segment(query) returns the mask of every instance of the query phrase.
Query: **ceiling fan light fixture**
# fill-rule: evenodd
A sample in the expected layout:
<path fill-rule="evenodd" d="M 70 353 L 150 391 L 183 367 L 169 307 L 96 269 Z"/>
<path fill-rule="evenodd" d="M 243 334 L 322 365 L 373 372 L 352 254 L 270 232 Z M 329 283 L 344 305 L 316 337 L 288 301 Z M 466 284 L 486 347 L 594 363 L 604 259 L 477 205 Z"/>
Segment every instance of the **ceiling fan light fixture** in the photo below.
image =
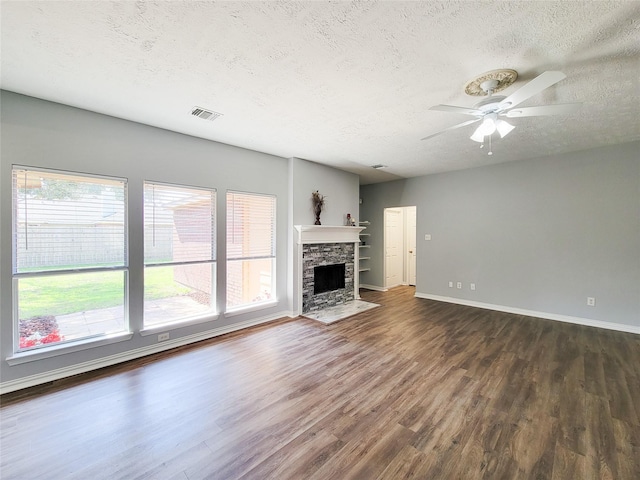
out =
<path fill-rule="evenodd" d="M 476 131 L 484 136 L 491 135 L 496 131 L 497 114 L 490 114 L 485 116 L 482 122 Z"/>
<path fill-rule="evenodd" d="M 479 143 L 483 143 L 484 141 L 484 134 L 480 131 L 480 127 L 478 127 L 470 138 L 472 140 Z"/>
<path fill-rule="evenodd" d="M 501 138 L 503 138 L 515 128 L 514 126 L 503 120 L 499 119 L 494 123 L 496 124 L 496 128 Z"/>

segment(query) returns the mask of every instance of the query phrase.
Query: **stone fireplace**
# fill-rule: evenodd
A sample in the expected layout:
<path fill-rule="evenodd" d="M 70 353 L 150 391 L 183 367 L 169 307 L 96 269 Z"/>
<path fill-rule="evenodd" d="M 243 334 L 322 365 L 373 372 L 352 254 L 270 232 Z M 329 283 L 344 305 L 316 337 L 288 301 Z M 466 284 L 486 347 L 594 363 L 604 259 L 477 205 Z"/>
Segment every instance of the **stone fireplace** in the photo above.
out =
<path fill-rule="evenodd" d="M 316 311 L 328 307 L 354 300 L 354 245 L 350 243 L 325 243 L 321 244 L 304 244 L 302 250 L 303 260 L 302 313 Z M 315 279 L 319 267 L 338 265 L 344 264 L 344 287 L 317 293 Z"/>
<path fill-rule="evenodd" d="M 362 227 L 301 225 L 295 227 L 296 232 L 297 260 L 296 276 L 298 287 L 298 313 L 301 314 L 319 311 L 334 306 L 347 303 L 359 298 L 358 289 L 359 280 L 358 275 L 358 252 L 359 234 Z M 315 293 L 315 279 L 317 267 L 335 266 L 344 264 L 344 287 L 339 285 L 321 293 Z"/>

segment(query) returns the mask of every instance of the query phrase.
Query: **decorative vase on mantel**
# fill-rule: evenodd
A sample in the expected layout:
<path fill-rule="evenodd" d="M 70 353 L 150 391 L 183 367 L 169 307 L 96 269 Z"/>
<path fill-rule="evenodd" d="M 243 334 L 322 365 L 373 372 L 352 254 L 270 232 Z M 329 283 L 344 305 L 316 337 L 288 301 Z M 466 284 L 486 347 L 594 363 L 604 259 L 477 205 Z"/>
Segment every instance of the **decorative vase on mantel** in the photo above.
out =
<path fill-rule="evenodd" d="M 320 218 L 321 213 L 324 205 L 324 201 L 325 197 L 316 190 L 315 192 L 312 192 L 312 199 L 313 209 L 315 216 L 315 225 L 321 225 Z"/>

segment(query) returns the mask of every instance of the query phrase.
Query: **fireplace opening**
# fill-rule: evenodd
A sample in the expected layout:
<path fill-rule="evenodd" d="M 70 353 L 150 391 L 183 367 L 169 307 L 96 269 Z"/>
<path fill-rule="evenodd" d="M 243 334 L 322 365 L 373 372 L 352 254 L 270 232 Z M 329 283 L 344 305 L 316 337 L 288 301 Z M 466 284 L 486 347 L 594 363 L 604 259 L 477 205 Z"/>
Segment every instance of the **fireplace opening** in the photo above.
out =
<path fill-rule="evenodd" d="M 345 263 L 337 264 L 318 266 L 314 267 L 314 294 L 318 294 L 339 289 L 345 288 Z"/>

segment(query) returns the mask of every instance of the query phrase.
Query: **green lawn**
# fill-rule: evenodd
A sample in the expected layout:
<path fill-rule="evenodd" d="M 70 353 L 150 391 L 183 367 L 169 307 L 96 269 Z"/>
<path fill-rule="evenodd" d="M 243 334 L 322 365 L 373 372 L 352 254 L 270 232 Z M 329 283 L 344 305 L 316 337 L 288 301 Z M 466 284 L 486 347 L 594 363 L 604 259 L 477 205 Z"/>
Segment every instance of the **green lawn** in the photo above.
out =
<path fill-rule="evenodd" d="M 108 272 L 73 274 L 54 276 L 25 278 L 19 280 L 19 318 L 23 319 L 45 315 L 61 315 L 78 312 L 122 305 L 124 288 L 124 273 L 120 271 Z M 174 282 L 172 268 L 162 267 L 145 270 L 145 280 L 146 284 L 145 295 L 146 299 L 157 299 L 187 294 L 190 289 Z"/>

